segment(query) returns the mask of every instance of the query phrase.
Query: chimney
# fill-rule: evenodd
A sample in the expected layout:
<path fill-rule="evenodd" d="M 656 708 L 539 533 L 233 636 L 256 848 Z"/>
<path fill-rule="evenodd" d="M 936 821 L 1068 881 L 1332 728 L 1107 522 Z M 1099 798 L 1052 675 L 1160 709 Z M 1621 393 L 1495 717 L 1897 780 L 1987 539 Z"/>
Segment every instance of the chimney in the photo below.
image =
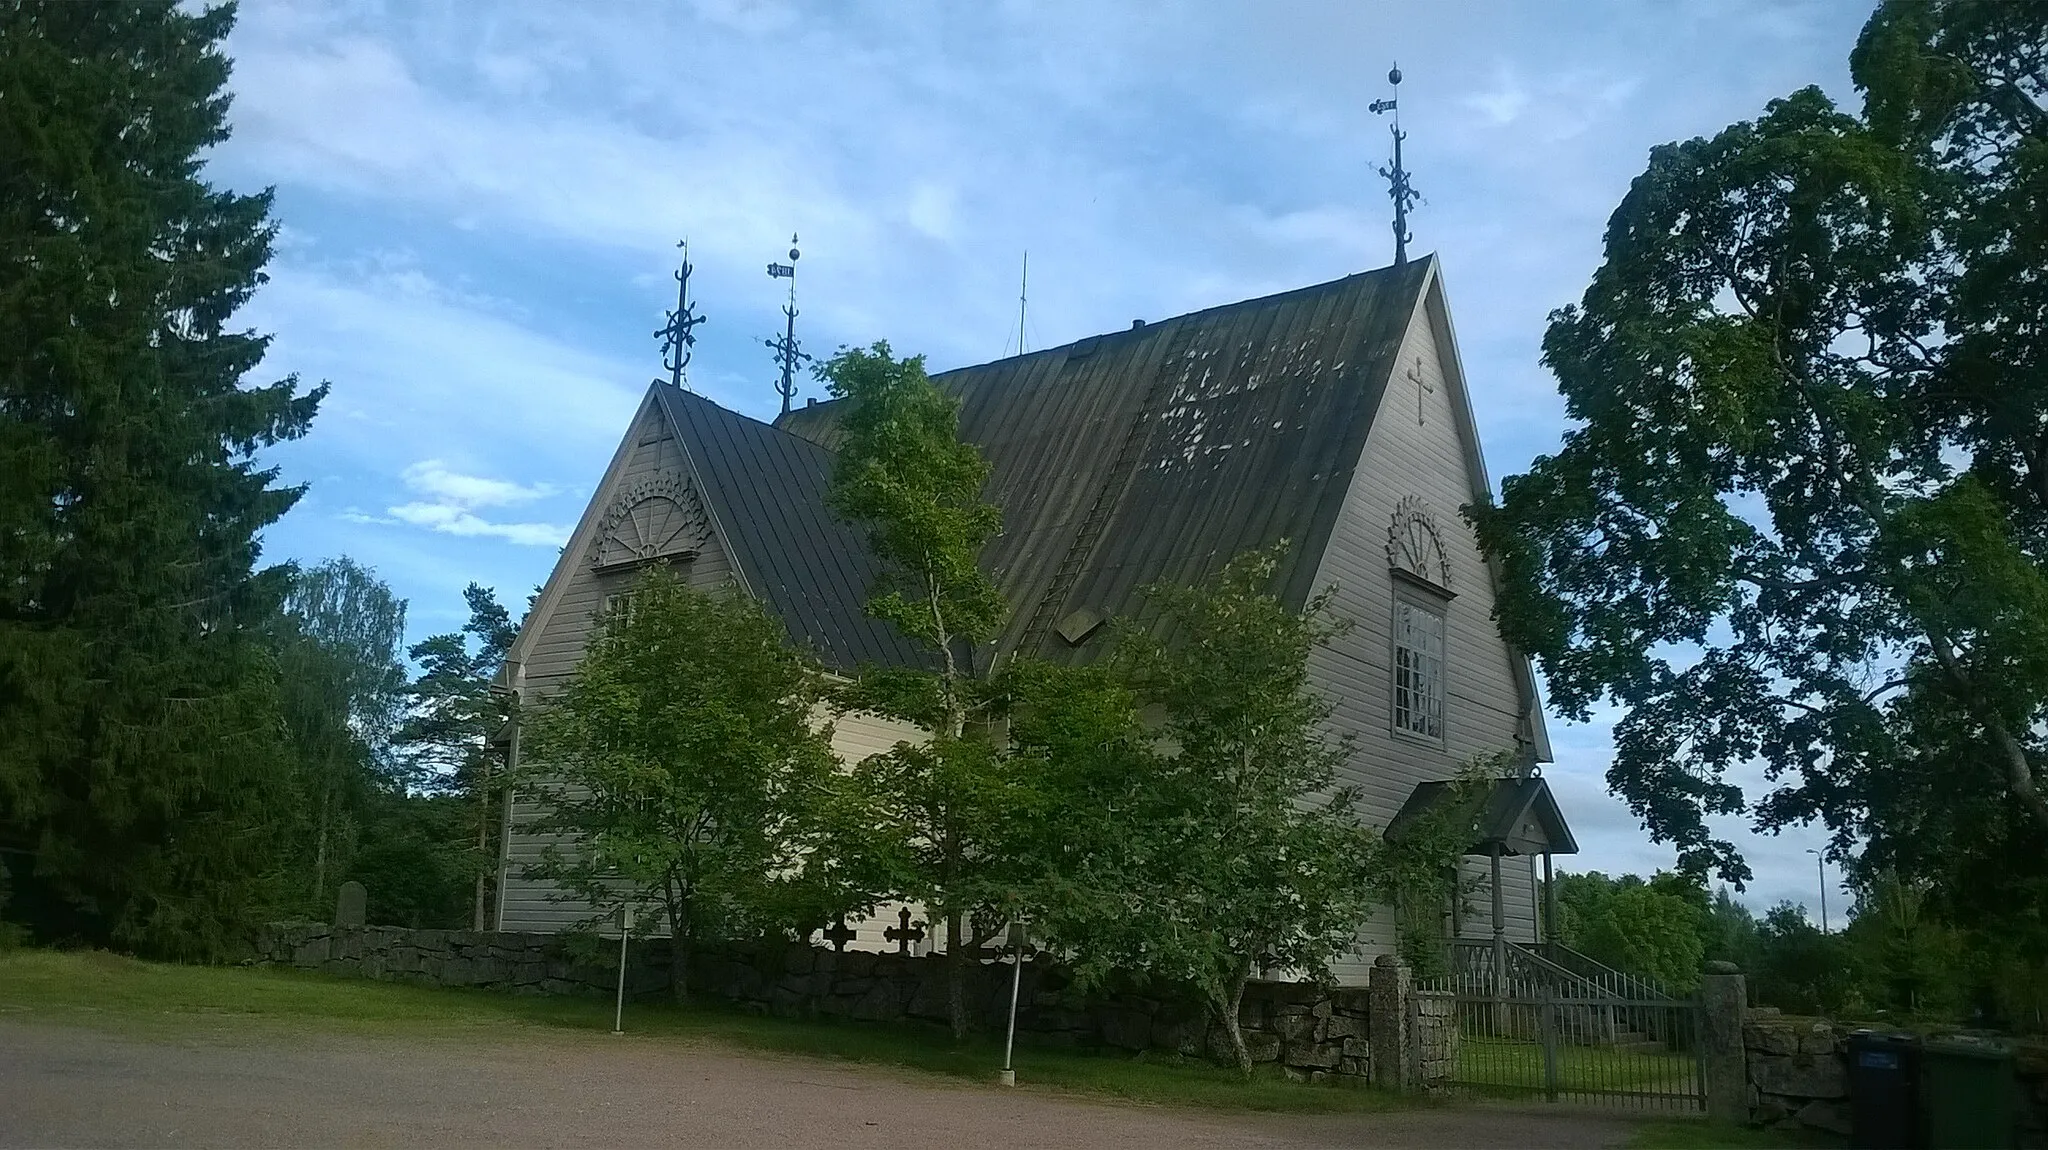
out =
<path fill-rule="evenodd" d="M 1136 330 L 1145 326 L 1146 321 L 1142 319 L 1133 319 L 1131 326 L 1132 330 Z"/>

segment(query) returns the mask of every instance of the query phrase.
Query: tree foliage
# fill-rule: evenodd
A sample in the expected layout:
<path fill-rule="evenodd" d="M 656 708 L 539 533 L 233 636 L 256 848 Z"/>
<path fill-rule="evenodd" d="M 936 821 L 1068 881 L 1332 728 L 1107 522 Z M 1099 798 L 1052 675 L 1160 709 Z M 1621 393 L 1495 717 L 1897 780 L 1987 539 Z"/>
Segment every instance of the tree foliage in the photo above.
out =
<path fill-rule="evenodd" d="M 1623 705 L 1609 782 L 1692 872 L 1743 881 L 1749 868 L 1707 819 L 1747 811 L 1763 829 L 1819 817 L 1835 830 L 1837 851 L 1863 838 L 1867 865 L 1941 880 L 1950 903 L 1970 899 L 1968 875 L 2017 860 L 2017 876 L 1998 879 L 2007 907 L 2048 855 L 2042 764 L 2048 741 L 2048 347 L 2048 8 L 1977 0 L 1890 0 L 1869 21 L 1850 59 L 1863 113 L 1841 111 L 1817 89 L 1802 90 L 1714 136 L 1658 147 L 1608 224 L 1605 258 L 1580 304 L 1554 313 L 1543 348 L 1576 423 L 1560 450 L 1505 484 L 1500 507 L 1473 509 L 1482 544 L 1507 574 L 1499 612 L 1507 636 L 1541 658 L 1556 705 L 1580 719 L 1605 698 Z M 1747 792 L 1734 774 L 1758 764 L 1768 777 L 1764 793 Z"/>
<path fill-rule="evenodd" d="M 1027 734 L 1050 750 L 1100 740 L 1125 762 L 1081 766 L 1099 791 L 1063 794 L 1081 827 L 1103 820 L 1083 841 L 1103 853 L 1091 870 L 1069 872 L 1071 896 L 1050 906 L 1046 931 L 1071 949 L 1083 984 L 1131 971 L 1196 989 L 1229 1037 L 1238 1066 L 1248 1072 L 1251 1060 L 1237 1021 L 1245 984 L 1266 968 L 1327 980 L 1332 960 L 1351 946 L 1367 911 L 1375 843 L 1358 821 L 1355 789 L 1336 786 L 1335 771 L 1349 747 L 1324 733 L 1329 705 L 1309 686 L 1309 653 L 1343 629 L 1328 618 L 1325 598 L 1296 613 L 1269 592 L 1277 553 L 1255 552 L 1239 556 L 1200 586 L 1154 585 L 1146 594 L 1159 613 L 1158 629 L 1120 624 L 1116 663 L 1129 686 L 1098 681 L 1056 736 L 1026 727 Z M 1142 741 L 1123 699 L 1159 709 L 1164 723 Z"/>
<path fill-rule="evenodd" d="M 495 870 L 503 753 L 494 741 L 511 717 L 510 697 L 493 685 L 518 630 L 490 588 L 472 582 L 463 590 L 470 616 L 459 631 L 434 635 L 410 647 L 408 654 L 421 668 L 410 688 L 411 709 L 397 735 L 401 750 L 410 758 L 407 780 L 410 786 L 455 798 L 466 813 L 464 864 L 472 890 L 471 928 L 486 928 L 490 878 Z"/>
<path fill-rule="evenodd" d="M 919 901 L 946 927 L 949 1017 L 956 1037 L 966 1032 L 965 965 L 1002 924 L 1004 894 L 1018 883 L 998 845 L 1015 805 L 1008 756 L 994 725 L 1001 704 L 989 687 L 986 645 L 997 633 L 1008 607 L 978 561 L 981 549 L 1000 527 L 1000 510 L 981 497 L 989 467 L 976 448 L 958 439 L 958 402 L 940 392 L 925 373 L 922 356 L 898 360 L 880 341 L 868 349 L 846 348 L 818 369 L 834 396 L 847 402 L 830 499 L 840 515 L 863 527 L 885 573 L 868 601 L 868 611 L 919 642 L 930 658 L 930 669 L 880 668 L 865 670 L 844 697 L 844 705 L 917 724 L 928 736 L 864 760 L 855 773 L 905 864 L 897 893 Z"/>
<path fill-rule="evenodd" d="M 813 721 L 824 697 L 824 681 L 813 662 L 790 647 L 780 622 L 755 600 L 735 592 L 700 592 L 664 570 L 654 569 L 608 610 L 566 685 L 530 718 L 522 788 L 540 798 L 547 813 L 533 824 L 535 834 L 569 836 L 572 845 L 548 847 L 530 877 L 555 880 L 573 898 L 596 908 L 586 927 L 602 926 L 622 905 L 639 908 L 642 930 L 666 924 L 672 939 L 671 989 L 684 998 L 691 947 L 698 937 L 745 937 L 779 927 L 780 885 L 802 871 L 800 830 L 815 795 L 835 774 L 828 733 Z"/>
<path fill-rule="evenodd" d="M 373 572 L 343 558 L 292 573 L 277 645 L 279 695 L 293 763 L 298 767 L 296 815 L 303 858 L 295 865 L 307 913 L 324 916 L 331 907 L 329 896 L 347 867 L 366 813 L 381 795 L 404 788 L 391 748 L 405 698 L 407 673 L 399 658 L 406 607 Z"/>
<path fill-rule="evenodd" d="M 255 572 L 259 533 L 298 498 L 255 460 L 261 448 L 304 434 L 325 389 L 249 382 L 268 341 L 229 325 L 259 283 L 271 249 L 270 197 L 218 191 L 202 179 L 201 156 L 226 138 L 229 8 L 192 12 L 166 1 L 126 4 L 15 3 L 0 7 L 0 839 L 17 900 L 38 906 L 42 932 L 189 956 L 221 954 L 278 893 L 291 778 L 275 767 L 282 754 L 274 674 L 263 634 L 285 588 L 282 571 Z"/>

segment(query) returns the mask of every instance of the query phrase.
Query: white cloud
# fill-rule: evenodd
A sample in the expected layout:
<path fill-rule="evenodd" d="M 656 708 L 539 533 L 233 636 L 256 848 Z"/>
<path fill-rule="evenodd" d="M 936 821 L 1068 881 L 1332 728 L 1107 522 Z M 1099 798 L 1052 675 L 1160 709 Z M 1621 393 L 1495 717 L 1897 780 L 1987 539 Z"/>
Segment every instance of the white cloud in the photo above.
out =
<path fill-rule="evenodd" d="M 1468 107 L 1478 112 L 1494 126 L 1503 126 L 1513 123 L 1529 105 L 1531 98 L 1528 91 L 1510 79 L 1504 78 L 1502 86 L 1489 91 L 1474 93 L 1465 97 L 1462 102 Z"/>
<path fill-rule="evenodd" d="M 407 488 L 434 498 L 407 502 L 386 508 L 386 521 L 407 524 L 454 536 L 498 538 L 517 545 L 558 547 L 565 543 L 573 528 L 542 522 L 493 522 L 477 514 L 477 509 L 533 502 L 555 493 L 550 484 L 525 484 L 455 472 L 439 460 L 425 460 L 407 467 L 401 477 Z M 380 521 L 352 510 L 343 514 L 353 522 L 371 523 Z"/>
<path fill-rule="evenodd" d="M 553 494 L 555 489 L 547 484 L 522 485 L 514 482 L 463 474 L 449 469 L 440 459 L 419 462 L 406 469 L 402 478 L 409 487 L 463 507 L 502 506 L 533 501 Z"/>
<path fill-rule="evenodd" d="M 388 514 L 399 521 L 450 535 L 473 537 L 494 537 L 525 546 L 558 547 L 566 542 L 573 528 L 553 524 L 516 522 L 512 523 L 489 522 L 460 506 L 446 503 L 413 502 L 387 508 Z"/>

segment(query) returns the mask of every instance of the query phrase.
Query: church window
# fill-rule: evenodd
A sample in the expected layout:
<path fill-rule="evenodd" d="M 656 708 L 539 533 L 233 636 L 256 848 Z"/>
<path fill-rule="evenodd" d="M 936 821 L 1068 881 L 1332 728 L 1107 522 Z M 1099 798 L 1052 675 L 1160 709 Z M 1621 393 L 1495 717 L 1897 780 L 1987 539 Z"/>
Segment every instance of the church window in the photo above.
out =
<path fill-rule="evenodd" d="M 1394 731 L 1412 738 L 1441 743 L 1444 737 L 1446 607 L 1452 598 L 1449 556 L 1435 518 L 1421 499 L 1411 495 L 1397 503 L 1388 532 L 1388 559 L 1394 586 L 1392 633 L 1392 724 Z"/>
<path fill-rule="evenodd" d="M 1441 608 L 1428 607 L 1412 597 L 1402 596 L 1395 600 L 1393 627 L 1393 727 L 1398 733 L 1440 743 L 1444 734 L 1444 697 L 1445 619 Z"/>

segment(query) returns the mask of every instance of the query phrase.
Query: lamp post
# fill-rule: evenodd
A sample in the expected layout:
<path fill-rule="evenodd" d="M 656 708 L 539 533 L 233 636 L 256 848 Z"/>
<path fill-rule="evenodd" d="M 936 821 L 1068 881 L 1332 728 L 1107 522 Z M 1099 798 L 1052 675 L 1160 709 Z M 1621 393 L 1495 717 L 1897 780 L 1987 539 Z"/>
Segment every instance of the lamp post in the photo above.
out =
<path fill-rule="evenodd" d="M 1819 850 L 1812 848 L 1807 848 L 1805 853 L 1811 854 L 1816 857 L 1819 886 L 1821 925 L 1824 934 L 1830 933 L 1827 909 L 1825 867 L 1825 854 Z"/>
<path fill-rule="evenodd" d="M 1016 1086 L 1013 1065 L 1013 1054 L 1015 1027 L 1023 953 L 1027 940 L 1025 923 L 1021 919 L 1012 921 L 1008 932 L 1012 955 L 1013 974 L 1008 1022 L 1006 1036 L 1004 1065 L 998 1077 L 1002 1086 Z"/>
<path fill-rule="evenodd" d="M 629 904 L 621 906 L 621 940 L 618 978 L 615 1005 L 615 1018 L 614 1035 L 622 1034 L 623 997 L 626 981 L 627 959 L 627 944 L 633 925 L 634 916 L 633 907 Z"/>

